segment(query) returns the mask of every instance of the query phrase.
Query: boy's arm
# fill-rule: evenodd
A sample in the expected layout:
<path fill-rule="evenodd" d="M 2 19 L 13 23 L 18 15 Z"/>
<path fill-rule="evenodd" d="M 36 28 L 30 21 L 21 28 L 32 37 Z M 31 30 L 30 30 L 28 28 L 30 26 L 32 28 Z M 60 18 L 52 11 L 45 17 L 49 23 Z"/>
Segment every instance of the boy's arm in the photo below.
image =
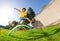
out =
<path fill-rule="evenodd" d="M 26 17 L 27 20 L 31 23 L 33 22 L 28 18 Z"/>
<path fill-rule="evenodd" d="M 16 8 L 13 8 L 16 10 L 20 12 L 20 10 Z"/>

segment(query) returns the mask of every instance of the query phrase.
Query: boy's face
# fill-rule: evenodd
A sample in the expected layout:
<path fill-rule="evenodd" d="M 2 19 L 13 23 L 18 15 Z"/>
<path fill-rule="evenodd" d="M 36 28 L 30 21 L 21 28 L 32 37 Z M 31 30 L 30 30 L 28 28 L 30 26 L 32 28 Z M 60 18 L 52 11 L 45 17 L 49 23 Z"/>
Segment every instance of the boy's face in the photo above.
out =
<path fill-rule="evenodd" d="M 27 10 L 23 9 L 21 10 L 24 12 Z"/>

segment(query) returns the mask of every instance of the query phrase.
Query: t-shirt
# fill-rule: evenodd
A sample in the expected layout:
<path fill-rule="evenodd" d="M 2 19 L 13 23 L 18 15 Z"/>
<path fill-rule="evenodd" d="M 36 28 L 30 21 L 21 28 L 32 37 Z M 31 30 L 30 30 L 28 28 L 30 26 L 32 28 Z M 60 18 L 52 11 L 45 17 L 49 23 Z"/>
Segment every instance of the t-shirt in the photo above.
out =
<path fill-rule="evenodd" d="M 21 9 L 20 12 L 20 16 L 21 18 L 25 16 L 26 12 L 23 12 Z"/>

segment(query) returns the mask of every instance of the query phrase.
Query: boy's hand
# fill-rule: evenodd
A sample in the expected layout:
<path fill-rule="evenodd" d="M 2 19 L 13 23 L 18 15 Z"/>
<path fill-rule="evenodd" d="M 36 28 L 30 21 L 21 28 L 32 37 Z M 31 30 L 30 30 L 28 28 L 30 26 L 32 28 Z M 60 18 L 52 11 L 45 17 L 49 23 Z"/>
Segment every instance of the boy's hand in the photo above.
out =
<path fill-rule="evenodd" d="M 20 10 L 16 8 L 13 8 L 16 10 L 20 12 Z"/>

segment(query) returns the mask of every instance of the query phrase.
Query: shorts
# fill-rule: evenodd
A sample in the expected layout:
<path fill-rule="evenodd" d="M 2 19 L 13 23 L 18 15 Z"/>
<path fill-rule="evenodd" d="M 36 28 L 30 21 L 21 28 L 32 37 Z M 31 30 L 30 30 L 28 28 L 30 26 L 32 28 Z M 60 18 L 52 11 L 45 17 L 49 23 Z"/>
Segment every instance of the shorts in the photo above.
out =
<path fill-rule="evenodd" d="M 20 21 L 25 20 L 25 17 L 20 17 Z"/>

